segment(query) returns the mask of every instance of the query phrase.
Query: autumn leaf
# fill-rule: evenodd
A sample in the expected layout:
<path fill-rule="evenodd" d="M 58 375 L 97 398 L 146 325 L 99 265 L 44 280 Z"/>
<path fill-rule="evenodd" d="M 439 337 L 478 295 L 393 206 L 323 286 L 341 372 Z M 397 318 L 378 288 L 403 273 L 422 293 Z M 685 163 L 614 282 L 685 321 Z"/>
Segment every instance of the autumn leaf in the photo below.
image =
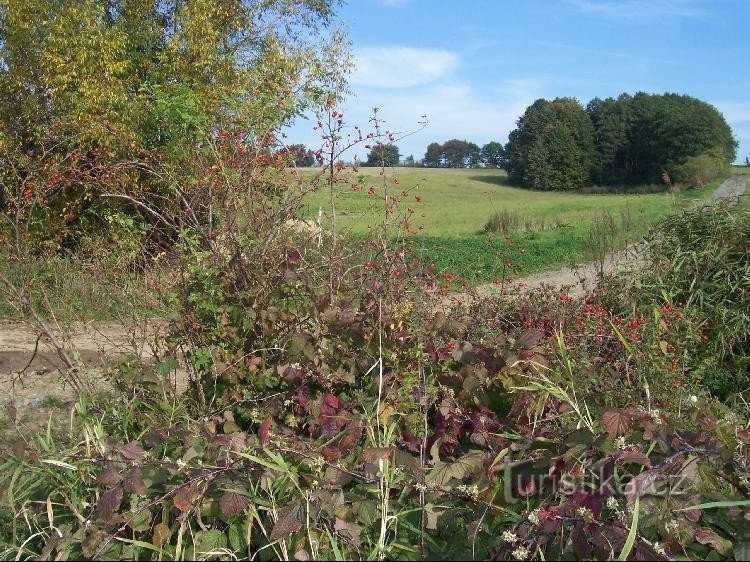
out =
<path fill-rule="evenodd" d="M 101 521 L 108 522 L 119 509 L 122 501 L 124 490 L 120 487 L 115 487 L 103 493 L 100 497 L 96 507 L 96 519 Z"/>
<path fill-rule="evenodd" d="M 145 454 L 144 450 L 138 441 L 132 441 L 126 445 L 119 448 L 119 452 L 125 459 L 133 461 L 140 461 L 144 458 Z"/>
<path fill-rule="evenodd" d="M 377 463 L 380 459 L 384 459 L 388 458 L 392 454 L 393 450 L 392 448 L 365 448 L 362 452 L 362 456 L 365 463 L 373 464 Z"/>
<path fill-rule="evenodd" d="M 173 499 L 173 503 L 175 507 L 184 513 L 188 512 L 193 509 L 197 500 L 200 495 L 200 491 L 197 483 L 194 482 L 189 485 L 180 487 Z"/>
<path fill-rule="evenodd" d="M 123 486 L 125 490 L 136 495 L 145 495 L 147 490 L 144 480 L 143 472 L 139 467 L 135 467 L 128 472 L 123 482 Z"/>
<path fill-rule="evenodd" d="M 154 527 L 152 538 L 152 543 L 156 546 L 160 548 L 166 543 L 169 537 L 170 533 L 169 527 L 163 523 L 157 523 Z"/>
<path fill-rule="evenodd" d="M 712 529 L 706 527 L 702 527 L 695 532 L 695 539 L 701 544 L 711 546 L 721 555 L 725 554 L 732 546 L 732 542 L 722 538 Z"/>
<path fill-rule="evenodd" d="M 260 425 L 258 431 L 258 435 L 261 443 L 265 445 L 268 442 L 270 429 L 271 425 L 271 421 L 270 417 L 266 417 Z"/>
<path fill-rule="evenodd" d="M 630 420 L 629 416 L 618 410 L 606 410 L 602 416 L 602 425 L 612 439 L 622 436 L 626 434 L 629 428 Z"/>
<path fill-rule="evenodd" d="M 270 534 L 270 540 L 275 541 L 284 540 L 288 538 L 303 526 L 299 518 L 299 506 L 296 504 L 290 504 L 281 508 L 277 521 Z"/>
<path fill-rule="evenodd" d="M 219 503 L 220 508 L 223 514 L 228 517 L 233 517 L 243 512 L 248 505 L 248 499 L 241 495 L 233 492 L 227 492 L 220 498 Z"/>
<path fill-rule="evenodd" d="M 108 488 L 112 488 L 121 482 L 123 478 L 122 476 L 113 464 L 109 464 L 96 478 L 96 483 L 103 486 Z"/>

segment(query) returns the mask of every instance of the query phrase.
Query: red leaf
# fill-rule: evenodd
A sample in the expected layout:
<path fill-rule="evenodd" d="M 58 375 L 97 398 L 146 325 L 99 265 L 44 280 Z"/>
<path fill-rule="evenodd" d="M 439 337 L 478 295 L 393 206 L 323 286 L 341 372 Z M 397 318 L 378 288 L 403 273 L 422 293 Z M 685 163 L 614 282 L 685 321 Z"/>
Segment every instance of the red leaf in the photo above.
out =
<path fill-rule="evenodd" d="M 618 463 L 630 463 L 639 464 L 648 468 L 651 468 L 652 465 L 650 460 L 645 454 L 640 451 L 627 451 L 617 458 Z"/>
<path fill-rule="evenodd" d="M 362 456 L 365 463 L 373 464 L 377 463 L 381 459 L 385 459 L 390 457 L 393 452 L 393 448 L 365 448 L 362 452 Z"/>
<path fill-rule="evenodd" d="M 123 498 L 123 488 L 117 487 L 104 492 L 100 497 L 96 507 L 96 519 L 103 521 L 108 522 L 119 509 Z"/>
<path fill-rule="evenodd" d="M 175 494 L 173 501 L 175 507 L 184 513 L 188 512 L 194 508 L 196 502 L 200 495 L 200 491 L 197 484 L 195 482 L 187 486 L 182 486 Z"/>
<path fill-rule="evenodd" d="M 261 443 L 265 445 L 268 442 L 271 423 L 271 419 L 267 416 L 260 425 L 258 432 L 259 440 L 260 438 Z"/>
<path fill-rule="evenodd" d="M 622 436 L 626 434 L 629 428 L 630 422 L 630 416 L 619 410 L 606 410 L 602 416 L 602 425 L 612 439 Z"/>
<path fill-rule="evenodd" d="M 271 541 L 285 540 L 302 527 L 302 524 L 298 516 L 298 505 L 290 504 L 281 509 L 277 520 L 271 532 L 270 537 Z"/>
<path fill-rule="evenodd" d="M 324 402 L 327 406 L 336 410 L 340 407 L 340 402 L 337 396 L 329 393 L 325 395 Z"/>
<path fill-rule="evenodd" d="M 233 492 L 227 492 L 220 498 L 219 503 L 220 508 L 223 514 L 228 517 L 233 517 L 243 512 L 249 503 L 245 497 Z"/>
<path fill-rule="evenodd" d="M 145 455 L 145 452 L 138 441 L 132 441 L 126 445 L 119 448 L 119 452 L 121 453 L 123 457 L 129 460 L 135 461 L 139 461 L 143 459 Z"/>
<path fill-rule="evenodd" d="M 97 484 L 99 484 L 108 488 L 112 488 L 121 482 L 123 478 L 119 472 L 113 464 L 109 464 L 104 471 L 99 474 L 96 479 Z"/>
<path fill-rule="evenodd" d="M 123 483 L 123 486 L 125 490 L 136 495 L 145 495 L 147 490 L 144 480 L 144 476 L 142 471 L 139 467 L 135 467 L 128 472 Z"/>

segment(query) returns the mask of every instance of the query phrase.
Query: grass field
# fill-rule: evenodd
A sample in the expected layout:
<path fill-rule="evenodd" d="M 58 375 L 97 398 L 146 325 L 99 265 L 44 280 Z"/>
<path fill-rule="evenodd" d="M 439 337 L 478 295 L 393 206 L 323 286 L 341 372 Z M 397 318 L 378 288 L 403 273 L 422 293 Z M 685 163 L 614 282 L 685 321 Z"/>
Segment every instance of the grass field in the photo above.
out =
<path fill-rule="evenodd" d="M 434 262 L 440 270 L 453 272 L 461 279 L 476 282 L 490 281 L 511 273 L 513 269 L 503 265 L 504 255 L 514 263 L 522 262 L 521 274 L 528 274 L 589 259 L 591 225 L 607 213 L 619 226 L 617 236 L 612 240 L 613 250 L 643 235 L 651 224 L 679 207 L 708 196 L 720 182 L 716 182 L 700 190 L 689 190 L 674 196 L 667 193 L 637 194 L 590 194 L 530 191 L 509 186 L 505 171 L 484 169 L 449 169 L 397 168 L 386 171 L 385 177 L 379 176 L 379 168 L 363 168 L 350 177 L 350 181 L 336 187 L 337 224 L 340 231 L 356 236 L 365 234 L 382 222 L 383 210 L 384 180 L 390 194 L 402 200 L 395 205 L 393 222 L 395 226 L 410 208 L 414 211 L 409 222 L 413 233 L 408 236 L 418 253 L 426 261 Z M 506 212 L 516 217 L 520 228 L 506 237 L 496 236 L 491 246 L 483 227 L 495 212 Z M 322 208 L 325 226 L 330 224 L 329 195 L 323 191 L 308 195 L 303 212 L 305 218 L 315 218 Z"/>

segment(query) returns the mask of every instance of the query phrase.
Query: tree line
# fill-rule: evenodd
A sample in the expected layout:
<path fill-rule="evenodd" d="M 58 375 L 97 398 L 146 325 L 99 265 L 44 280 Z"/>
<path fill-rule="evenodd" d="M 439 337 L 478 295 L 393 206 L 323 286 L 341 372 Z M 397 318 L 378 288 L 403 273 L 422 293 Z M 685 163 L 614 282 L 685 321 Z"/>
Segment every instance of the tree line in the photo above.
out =
<path fill-rule="evenodd" d="M 622 185 L 687 182 L 704 183 L 724 170 L 736 157 L 737 143 L 728 124 L 718 110 L 707 103 L 686 95 L 671 94 L 653 95 L 640 92 L 633 95 L 623 94 L 616 98 L 594 98 L 584 108 L 575 98 L 537 99 L 517 121 L 517 128 L 511 132 L 505 150 L 505 167 L 512 182 L 525 187 L 546 190 L 575 189 L 587 185 Z"/>

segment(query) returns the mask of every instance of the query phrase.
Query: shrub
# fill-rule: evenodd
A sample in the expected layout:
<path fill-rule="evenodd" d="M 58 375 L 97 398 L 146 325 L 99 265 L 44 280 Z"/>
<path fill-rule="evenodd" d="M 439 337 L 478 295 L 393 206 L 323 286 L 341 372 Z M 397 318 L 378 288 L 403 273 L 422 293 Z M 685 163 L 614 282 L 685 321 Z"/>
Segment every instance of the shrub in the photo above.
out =
<path fill-rule="evenodd" d="M 729 172 L 729 164 L 724 156 L 718 151 L 715 150 L 690 157 L 683 163 L 675 167 L 672 172 L 672 180 L 689 186 L 703 187 L 707 184 L 718 177 L 725 175 Z"/>
<path fill-rule="evenodd" d="M 664 220 L 654 229 L 647 248 L 646 263 L 624 302 L 624 308 L 662 303 L 665 308 L 681 308 L 680 316 L 693 319 L 689 329 L 700 336 L 700 341 L 691 341 L 687 350 L 687 369 L 715 395 L 724 398 L 736 392 L 743 392 L 750 384 L 750 285 L 750 210 L 742 207 L 733 208 L 726 203 L 713 206 L 696 207 Z"/>

